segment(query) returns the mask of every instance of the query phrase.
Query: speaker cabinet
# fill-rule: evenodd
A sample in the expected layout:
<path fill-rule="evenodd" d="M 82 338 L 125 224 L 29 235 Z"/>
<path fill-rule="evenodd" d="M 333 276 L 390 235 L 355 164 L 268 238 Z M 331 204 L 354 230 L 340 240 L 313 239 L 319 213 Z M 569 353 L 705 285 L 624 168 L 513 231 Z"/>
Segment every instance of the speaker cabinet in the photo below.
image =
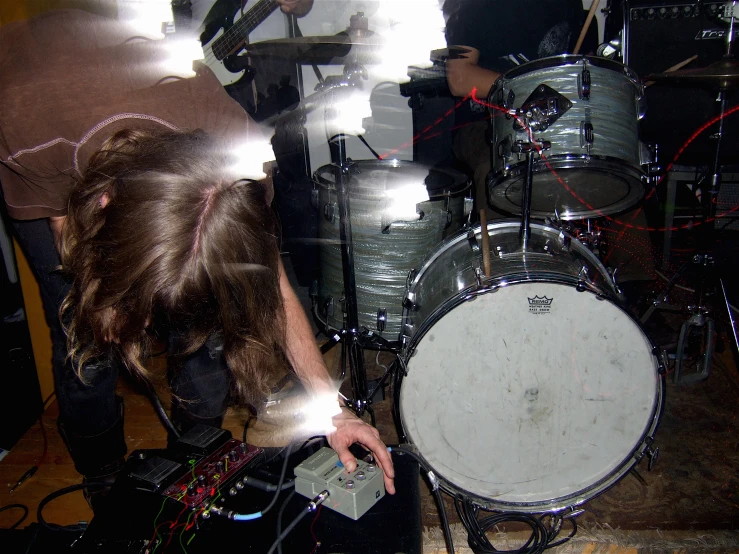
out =
<path fill-rule="evenodd" d="M 684 69 L 703 68 L 721 59 L 726 48 L 725 37 L 729 26 L 718 17 L 725 2 L 627 0 L 621 3 L 615 2 L 609 17 L 609 28 L 614 29 L 619 22 L 622 26 L 623 62 L 643 78 L 651 73 L 659 73 L 693 56 L 698 57 Z M 647 114 L 642 123 L 641 138 L 644 142 L 658 144 L 661 152 L 660 159 L 664 166 L 673 159 L 680 148 L 700 126 L 720 113 L 716 90 L 705 87 L 693 87 L 656 83 L 646 88 Z M 710 138 L 718 129 L 717 124 L 709 128 L 694 140 L 676 162 L 685 165 L 711 164 L 715 155 L 715 141 Z M 726 119 L 721 162 L 725 164 L 739 164 L 739 154 L 731 146 L 737 143 L 739 122 L 735 116 Z M 739 103 L 739 92 L 728 91 L 728 108 Z"/>

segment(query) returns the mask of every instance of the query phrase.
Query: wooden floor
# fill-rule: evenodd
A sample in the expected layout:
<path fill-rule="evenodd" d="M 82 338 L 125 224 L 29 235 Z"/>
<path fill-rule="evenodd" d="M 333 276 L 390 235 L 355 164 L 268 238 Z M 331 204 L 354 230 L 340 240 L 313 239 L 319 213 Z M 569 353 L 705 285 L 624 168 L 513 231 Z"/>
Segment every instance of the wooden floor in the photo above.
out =
<path fill-rule="evenodd" d="M 0 506 L 17 503 L 25 504 L 31 512 L 21 527 L 36 521 L 36 510 L 39 502 L 47 495 L 66 486 L 79 483 L 81 479 L 56 429 L 57 405 L 54 400 L 43 414 L 43 425 L 48 441 L 47 453 L 36 474 L 12 494 L 8 492 L 11 485 L 31 466 L 38 464 L 43 452 L 44 439 L 40 424 L 34 425 L 0 463 Z M 669 534 L 674 541 L 675 549 L 669 551 L 693 552 L 692 546 L 698 533 L 687 530 L 672 534 L 657 531 L 659 537 L 636 536 L 625 539 L 624 531 L 609 529 L 599 529 L 600 535 L 584 528 L 579 534 L 583 541 L 554 549 L 556 553 L 585 552 L 592 554 L 606 552 L 610 554 L 646 552 L 642 549 L 664 541 Z M 125 399 L 125 431 L 129 452 L 138 449 L 162 448 L 166 446 L 166 431 L 160 423 L 148 398 L 129 383 L 122 379 L 117 390 Z M 52 501 L 44 510 L 44 517 L 47 521 L 63 525 L 70 525 L 93 518 L 81 492 L 75 492 Z M 260 421 L 254 428 L 250 423 L 249 442 L 267 446 L 286 442 L 274 433 L 275 427 Z M 389 401 L 378 404 L 378 427 L 384 440 L 390 444 L 397 441 L 389 416 Z M 422 498 L 423 524 L 430 526 L 439 525 L 433 498 L 422 485 Z M 711 550 L 717 552 L 737 552 L 736 546 L 739 542 L 739 531 L 725 534 L 723 545 Z M 23 513 L 19 508 L 0 512 L 0 528 L 7 528 L 14 524 Z M 424 552 L 435 553 L 444 551 L 443 542 L 437 534 L 425 536 Z M 239 438 L 243 428 L 243 419 L 238 415 L 230 413 L 223 425 Z M 469 553 L 464 536 L 456 529 L 455 547 L 458 553 Z M 334 349 L 327 360 L 329 367 L 337 367 L 332 355 L 339 349 Z M 727 362 L 732 358 L 728 351 L 723 357 Z M 161 394 L 165 407 L 168 403 L 166 394 Z M 154 361 L 154 365 L 163 364 L 162 359 Z M 266 437 L 274 439 L 274 443 L 268 443 Z M 508 539 L 515 536 L 509 532 Z"/>
<path fill-rule="evenodd" d="M 0 507 L 10 504 L 23 504 L 29 508 L 29 515 L 20 527 L 24 527 L 36 520 L 36 512 L 39 502 L 49 494 L 64 487 L 82 482 L 81 477 L 76 471 L 70 455 L 57 430 L 58 405 L 55 399 L 48 407 L 42 417 L 42 422 L 32 426 L 5 458 L 0 461 Z M 124 429 L 128 450 L 165 448 L 167 435 L 148 397 L 126 379 L 120 379 L 117 391 L 124 399 L 125 406 Z M 62 525 L 70 525 L 82 521 L 90 521 L 93 515 L 81 492 L 73 492 L 54 500 L 44 508 L 43 516 L 46 521 Z M 267 422 L 260 422 L 256 428 L 250 430 L 249 442 L 262 446 L 273 446 L 287 443 L 288 439 L 275 432 L 276 427 Z M 229 411 L 224 422 L 224 427 L 230 430 L 236 438 L 243 435 L 244 416 Z M 0 528 L 9 528 L 24 514 L 20 508 L 0 512 Z M 37 473 L 12 493 L 8 491 L 28 469 L 40 463 Z M 161 374 L 164 366 L 164 358 L 153 359 L 150 366 Z M 169 400 L 164 387 L 156 387 L 164 405 L 168 410 Z M 47 438 L 47 453 L 41 462 L 44 449 L 44 436 L 42 426 Z"/>

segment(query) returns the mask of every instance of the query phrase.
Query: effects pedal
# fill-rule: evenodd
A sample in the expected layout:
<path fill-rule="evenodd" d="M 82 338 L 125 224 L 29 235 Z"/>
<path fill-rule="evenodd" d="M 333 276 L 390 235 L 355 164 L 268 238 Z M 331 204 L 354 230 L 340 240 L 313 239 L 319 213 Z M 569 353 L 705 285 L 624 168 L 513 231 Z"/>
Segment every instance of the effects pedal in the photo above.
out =
<path fill-rule="evenodd" d="M 351 473 L 346 470 L 334 450 L 324 447 L 295 468 L 295 491 L 308 498 L 313 498 L 326 489 L 330 493 L 323 505 L 356 521 L 363 515 L 385 495 L 383 472 L 377 465 L 357 459 L 357 469 Z"/>

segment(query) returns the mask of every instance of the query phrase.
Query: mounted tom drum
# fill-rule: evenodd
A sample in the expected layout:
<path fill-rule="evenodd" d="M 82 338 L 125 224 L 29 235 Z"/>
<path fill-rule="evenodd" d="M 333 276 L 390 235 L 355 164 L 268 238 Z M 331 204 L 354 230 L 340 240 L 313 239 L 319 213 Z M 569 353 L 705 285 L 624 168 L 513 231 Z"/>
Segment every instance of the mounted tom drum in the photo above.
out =
<path fill-rule="evenodd" d="M 645 107 L 642 88 L 637 78 L 629 68 L 617 62 L 601 58 L 568 55 L 542 59 L 525 64 L 506 73 L 498 79 L 490 94 L 492 137 L 492 170 L 488 179 L 489 202 L 497 209 L 512 214 L 520 214 L 527 160 L 516 152 L 517 143 L 549 141 L 551 146 L 534 165 L 531 215 L 540 218 L 557 215 L 562 221 L 589 218 L 619 213 L 635 205 L 644 196 L 644 149 L 638 139 L 638 120 L 644 115 Z"/>

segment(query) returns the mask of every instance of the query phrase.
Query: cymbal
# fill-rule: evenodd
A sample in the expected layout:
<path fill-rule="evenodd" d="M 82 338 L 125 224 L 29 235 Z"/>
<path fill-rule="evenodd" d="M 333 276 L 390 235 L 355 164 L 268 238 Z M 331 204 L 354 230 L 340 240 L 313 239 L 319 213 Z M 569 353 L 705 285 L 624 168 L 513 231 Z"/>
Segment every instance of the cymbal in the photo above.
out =
<path fill-rule="evenodd" d="M 725 58 L 710 65 L 704 68 L 694 69 L 652 74 L 647 76 L 644 80 L 665 84 L 685 85 L 699 87 L 722 90 L 729 90 L 739 88 L 739 63 L 735 60 Z"/>
<path fill-rule="evenodd" d="M 248 56 L 280 57 L 301 63 L 313 63 L 321 65 L 344 64 L 348 56 L 360 63 L 379 63 L 379 50 L 382 42 L 373 34 L 366 33 L 362 36 L 352 36 L 344 31 L 336 35 L 326 36 L 314 36 L 267 40 L 246 45 Z"/>

